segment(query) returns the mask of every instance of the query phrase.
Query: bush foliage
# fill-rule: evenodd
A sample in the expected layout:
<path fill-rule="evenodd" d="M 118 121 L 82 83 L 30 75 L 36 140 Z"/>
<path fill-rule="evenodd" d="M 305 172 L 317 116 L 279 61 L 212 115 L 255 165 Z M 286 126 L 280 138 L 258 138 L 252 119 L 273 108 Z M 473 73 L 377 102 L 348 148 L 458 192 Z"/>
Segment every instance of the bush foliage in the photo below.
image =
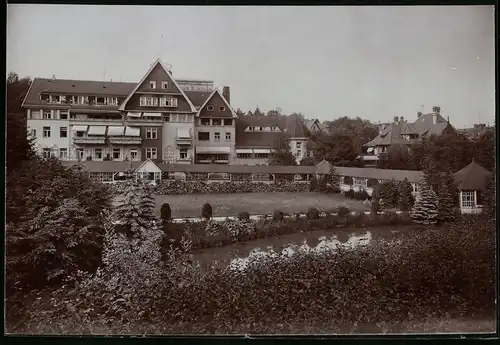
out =
<path fill-rule="evenodd" d="M 439 231 L 428 229 L 406 233 L 398 245 L 375 241 L 366 247 L 338 250 L 336 255 L 326 254 L 311 255 L 298 253 L 291 257 L 279 256 L 262 261 L 254 261 L 244 273 L 215 264 L 203 270 L 190 263 L 187 255 L 177 255 L 177 266 L 183 267 L 183 273 L 162 270 L 154 289 L 137 289 L 133 295 L 120 297 L 109 290 L 102 289 L 90 294 L 82 287 L 61 289 L 53 293 L 54 305 L 37 300 L 30 307 L 28 324 L 47 325 L 49 330 L 59 333 L 64 326 L 76 332 L 87 332 L 98 327 L 108 332 L 209 334 L 232 333 L 316 333 L 320 330 L 334 332 L 340 325 L 367 324 L 380 324 L 408 320 L 425 320 L 429 317 L 445 319 L 475 317 L 495 317 L 495 222 L 464 220 L 459 223 L 442 227 Z M 141 324 L 154 325 L 155 328 L 140 328 Z M 70 328 L 66 320 L 71 320 L 74 328 Z"/>

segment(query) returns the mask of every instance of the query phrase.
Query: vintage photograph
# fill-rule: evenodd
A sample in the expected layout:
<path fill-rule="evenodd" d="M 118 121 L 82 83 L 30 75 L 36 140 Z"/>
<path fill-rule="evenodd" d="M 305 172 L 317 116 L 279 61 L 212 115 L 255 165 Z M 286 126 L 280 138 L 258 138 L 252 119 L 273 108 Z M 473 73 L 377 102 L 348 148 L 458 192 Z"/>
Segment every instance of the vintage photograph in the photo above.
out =
<path fill-rule="evenodd" d="M 115 6 L 7 4 L 6 127 L 5 331 L 6 335 L 184 335 L 237 335 L 248 338 L 269 335 L 327 335 L 484 334 L 496 333 L 496 249 L 495 6 L 281 6 Z"/>

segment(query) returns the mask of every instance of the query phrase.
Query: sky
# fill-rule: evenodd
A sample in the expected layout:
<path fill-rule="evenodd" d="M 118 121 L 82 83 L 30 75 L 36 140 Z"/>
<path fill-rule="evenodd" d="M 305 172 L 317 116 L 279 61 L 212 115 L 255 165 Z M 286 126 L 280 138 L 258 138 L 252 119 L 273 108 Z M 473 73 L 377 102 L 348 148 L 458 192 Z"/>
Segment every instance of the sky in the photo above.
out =
<path fill-rule="evenodd" d="M 494 7 L 490 6 L 328 7 L 166 6 L 87 6 L 65 5 L 9 5 L 7 9 L 7 69 L 22 76 L 70 79 L 105 80 L 139 82 L 157 58 L 171 65 L 174 77 L 212 80 L 220 87 L 227 84 L 231 89 L 231 106 L 245 111 L 258 107 L 265 111 L 279 107 L 284 113 L 301 112 L 308 118 L 318 118 L 321 122 L 344 116 L 364 118 L 376 123 L 390 121 L 397 115 L 413 122 L 418 111 L 431 112 L 433 105 L 440 105 L 442 115 L 458 128 L 480 123 L 493 123 L 495 116 L 495 82 Z"/>

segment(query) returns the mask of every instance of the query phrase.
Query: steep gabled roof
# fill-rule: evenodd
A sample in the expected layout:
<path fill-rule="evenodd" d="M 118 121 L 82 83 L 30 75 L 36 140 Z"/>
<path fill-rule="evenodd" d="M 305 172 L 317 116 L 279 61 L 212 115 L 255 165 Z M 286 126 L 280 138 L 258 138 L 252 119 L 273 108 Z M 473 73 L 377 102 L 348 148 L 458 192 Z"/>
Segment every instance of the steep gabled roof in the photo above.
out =
<path fill-rule="evenodd" d="M 215 88 L 212 93 L 208 96 L 204 103 L 200 106 L 198 111 L 195 117 L 199 117 L 201 112 L 212 98 L 216 95 L 220 96 L 220 97 L 223 101 L 225 105 L 231 112 L 233 118 L 238 118 L 238 116 L 234 110 L 230 105 L 223 95 L 221 94 L 217 88 Z"/>
<path fill-rule="evenodd" d="M 160 59 L 157 59 L 152 65 L 148 71 L 135 87 L 129 94 L 123 103 L 120 105 L 119 110 L 124 110 L 127 103 L 130 99 L 144 82 L 149 76 L 154 69 L 158 65 L 161 67 L 174 84 L 175 86 L 180 92 L 187 102 L 190 107 L 192 112 L 196 112 L 196 108 L 176 81 L 172 76 L 168 69 L 164 66 Z"/>
<path fill-rule="evenodd" d="M 457 184 L 457 188 L 460 190 L 477 190 L 479 191 L 484 190 L 492 173 L 484 168 L 478 164 L 473 160 L 470 164 L 454 174 L 454 178 Z"/>

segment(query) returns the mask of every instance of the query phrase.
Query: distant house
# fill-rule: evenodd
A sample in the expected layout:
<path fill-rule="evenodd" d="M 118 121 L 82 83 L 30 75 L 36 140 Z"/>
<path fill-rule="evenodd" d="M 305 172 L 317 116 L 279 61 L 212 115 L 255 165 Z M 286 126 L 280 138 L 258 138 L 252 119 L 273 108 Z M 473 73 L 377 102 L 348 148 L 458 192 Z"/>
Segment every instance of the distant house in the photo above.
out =
<path fill-rule="evenodd" d="M 379 126 L 380 133 L 374 139 L 363 145 L 363 154 L 359 157 L 363 159 L 365 166 L 375 166 L 380 159 L 381 155 L 385 154 L 392 145 L 401 145 L 405 146 L 409 149 L 410 145 L 420 142 L 424 138 L 429 138 L 432 136 L 440 136 L 446 134 L 458 133 L 454 127 L 440 113 L 440 108 L 435 106 L 432 113 L 424 114 L 417 112 L 417 119 L 413 122 L 409 122 L 402 117 L 395 117 L 392 123 Z"/>
<path fill-rule="evenodd" d="M 482 194 L 487 186 L 489 179 L 493 174 L 478 164 L 473 160 L 470 164 L 454 174 L 454 178 L 459 192 L 459 197 L 460 209 L 462 214 L 476 214 L 482 212 Z"/>
<path fill-rule="evenodd" d="M 457 133 L 462 135 L 471 140 L 479 137 L 488 131 L 494 131 L 494 127 L 488 126 L 485 124 L 475 124 L 473 127 L 469 128 L 457 129 Z"/>
<path fill-rule="evenodd" d="M 281 115 L 271 115 L 269 116 L 245 116 L 240 118 L 236 125 L 236 158 L 232 164 L 255 165 L 267 165 L 269 156 L 273 150 L 277 149 L 282 142 L 287 142 L 293 155 L 295 156 L 298 164 L 304 158 L 308 156 L 308 143 L 311 137 L 311 134 L 304 122 L 296 115 L 283 116 Z"/>
<path fill-rule="evenodd" d="M 317 119 L 313 119 L 311 120 L 306 120 L 304 124 L 305 124 L 306 128 L 310 131 L 311 135 L 320 134 L 328 134 L 328 130 L 327 126 L 322 123 Z"/>

